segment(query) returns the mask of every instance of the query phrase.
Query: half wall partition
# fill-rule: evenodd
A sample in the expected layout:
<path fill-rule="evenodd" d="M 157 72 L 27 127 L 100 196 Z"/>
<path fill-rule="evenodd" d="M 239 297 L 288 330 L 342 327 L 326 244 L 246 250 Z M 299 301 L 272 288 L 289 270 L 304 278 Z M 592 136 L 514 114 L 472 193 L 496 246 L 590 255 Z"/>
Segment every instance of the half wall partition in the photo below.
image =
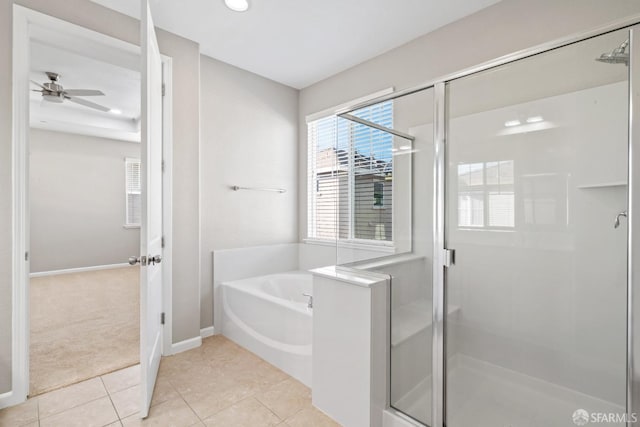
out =
<path fill-rule="evenodd" d="M 343 210 L 353 230 L 368 228 L 361 245 L 372 239 L 388 251 L 376 251 L 354 258 L 350 246 L 338 243 L 338 265 L 390 274 L 389 407 L 423 425 L 456 427 L 479 426 L 575 426 L 605 420 L 609 425 L 634 426 L 639 414 L 637 384 L 638 334 L 634 266 L 639 266 L 633 224 L 638 211 L 636 159 L 639 121 L 640 54 L 639 27 L 625 27 L 566 41 L 408 91 L 389 95 L 341 113 L 337 129 L 368 136 L 371 145 L 345 148 L 368 156 L 369 170 L 350 169 L 354 196 Z M 388 108 L 394 120 L 380 120 L 370 111 Z"/>

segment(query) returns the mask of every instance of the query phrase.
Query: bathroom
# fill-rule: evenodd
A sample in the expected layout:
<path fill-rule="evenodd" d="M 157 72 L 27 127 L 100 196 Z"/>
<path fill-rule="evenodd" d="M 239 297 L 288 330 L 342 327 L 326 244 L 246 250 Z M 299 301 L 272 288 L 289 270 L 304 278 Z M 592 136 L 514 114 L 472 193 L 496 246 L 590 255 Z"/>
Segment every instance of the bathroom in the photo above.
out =
<path fill-rule="evenodd" d="M 173 59 L 173 128 L 172 293 L 165 295 L 170 338 L 163 350 L 159 378 L 199 352 L 213 351 L 211 341 L 247 351 L 307 388 L 312 409 L 343 426 L 570 426 L 604 413 L 620 415 L 612 425 L 634 425 L 631 419 L 639 406 L 632 362 L 636 357 L 634 276 L 633 193 L 637 109 L 630 108 L 636 98 L 638 47 L 632 44 L 640 11 L 632 0 L 612 8 L 594 1 L 578 16 L 571 14 L 570 2 L 544 2 L 536 6 L 517 0 L 503 0 L 324 79 L 283 84 L 208 55 L 198 44 L 164 30 L 157 31 L 161 50 Z M 14 3 L 134 43 L 138 22 L 126 12 L 103 8 L 109 1 L 77 1 L 82 14 L 34 0 Z M 169 382 L 203 423 L 234 405 L 202 411 L 169 378 Z M 92 14 L 123 23 L 116 29 L 85 17 Z M 0 105 L 0 115 L 11 128 L 11 101 Z M 0 365 L 1 380 L 14 362 L 10 350 Z M 0 380 L 0 396 L 12 386 Z M 11 6 L 1 13 L 11 25 Z"/>

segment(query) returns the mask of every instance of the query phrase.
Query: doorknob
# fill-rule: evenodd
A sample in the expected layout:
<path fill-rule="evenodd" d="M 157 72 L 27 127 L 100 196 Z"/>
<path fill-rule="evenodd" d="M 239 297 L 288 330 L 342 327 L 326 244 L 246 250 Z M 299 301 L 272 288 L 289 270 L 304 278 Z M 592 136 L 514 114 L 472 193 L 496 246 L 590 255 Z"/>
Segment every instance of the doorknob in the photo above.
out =
<path fill-rule="evenodd" d="M 131 266 L 135 265 L 139 263 L 143 266 L 147 265 L 147 257 L 143 256 L 141 257 L 131 256 L 128 261 Z"/>
<path fill-rule="evenodd" d="M 160 255 L 155 255 L 157 256 L 149 256 L 148 259 L 149 264 L 153 265 L 161 263 L 162 259 Z"/>

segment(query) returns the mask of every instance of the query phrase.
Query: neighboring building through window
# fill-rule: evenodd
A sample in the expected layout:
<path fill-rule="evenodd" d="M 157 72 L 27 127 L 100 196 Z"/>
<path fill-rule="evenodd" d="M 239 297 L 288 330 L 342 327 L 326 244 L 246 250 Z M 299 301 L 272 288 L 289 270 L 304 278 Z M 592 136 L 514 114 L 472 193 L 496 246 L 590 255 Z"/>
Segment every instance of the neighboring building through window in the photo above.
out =
<path fill-rule="evenodd" d="M 127 158 L 125 161 L 125 192 L 126 199 L 125 222 L 125 226 L 132 227 L 139 227 L 141 223 L 141 166 L 140 159 Z"/>
<path fill-rule="evenodd" d="M 334 116 L 329 116 L 308 123 L 308 181 L 308 238 L 362 241 L 393 241 L 393 136 L 386 132 Z M 393 102 L 389 101 L 351 113 L 361 118 L 389 128 L 393 126 Z"/>

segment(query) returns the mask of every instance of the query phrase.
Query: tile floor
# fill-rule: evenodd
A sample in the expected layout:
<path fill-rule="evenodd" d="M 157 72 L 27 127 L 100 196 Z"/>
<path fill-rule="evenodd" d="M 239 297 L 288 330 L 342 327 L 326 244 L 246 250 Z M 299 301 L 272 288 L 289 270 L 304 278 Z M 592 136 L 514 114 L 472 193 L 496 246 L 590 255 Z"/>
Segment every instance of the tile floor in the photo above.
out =
<path fill-rule="evenodd" d="M 330 427 L 339 425 L 311 405 L 311 394 L 308 388 L 286 374 L 222 336 L 215 336 L 203 340 L 202 347 L 162 359 L 149 417 L 144 420 L 138 419 L 139 383 L 139 365 L 81 382 L 68 387 L 40 395 L 20 405 L 0 411 L 0 426 L 80 427 L 103 426 L 161 426 L 184 427 L 193 426 L 256 427 L 269 426 L 292 427 Z"/>

